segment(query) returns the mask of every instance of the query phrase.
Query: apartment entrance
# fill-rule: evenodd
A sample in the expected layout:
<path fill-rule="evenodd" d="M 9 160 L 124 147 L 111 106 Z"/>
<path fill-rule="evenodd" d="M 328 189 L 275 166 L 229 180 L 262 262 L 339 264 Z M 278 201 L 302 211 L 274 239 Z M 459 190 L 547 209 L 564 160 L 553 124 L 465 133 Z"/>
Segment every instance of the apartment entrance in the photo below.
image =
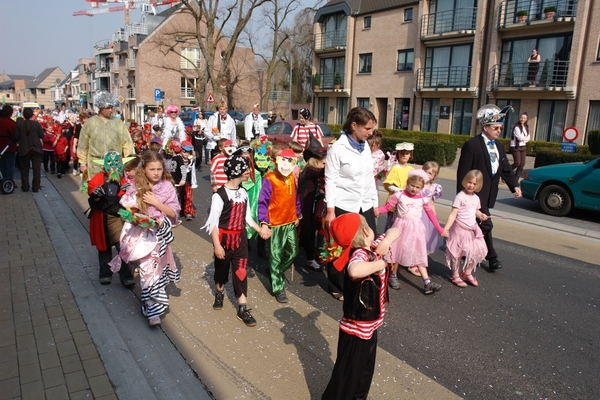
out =
<path fill-rule="evenodd" d="M 386 98 L 376 98 L 377 107 L 378 111 L 377 120 L 378 121 L 377 126 L 381 128 L 386 128 L 387 126 L 387 107 L 388 99 Z"/>

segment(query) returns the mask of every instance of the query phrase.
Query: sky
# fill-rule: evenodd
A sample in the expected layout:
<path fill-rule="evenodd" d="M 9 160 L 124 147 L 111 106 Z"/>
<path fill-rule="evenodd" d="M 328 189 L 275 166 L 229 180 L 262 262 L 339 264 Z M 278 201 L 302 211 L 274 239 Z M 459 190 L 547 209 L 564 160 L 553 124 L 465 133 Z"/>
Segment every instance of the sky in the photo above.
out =
<path fill-rule="evenodd" d="M 71 16 L 76 11 L 92 9 L 91 4 L 83 0 L 1 0 L 0 25 L 1 35 L 10 39 L 0 41 L 0 72 L 22 75 L 39 75 L 45 68 L 58 67 L 66 74 L 76 67 L 80 58 L 94 58 L 94 44 L 112 39 L 112 33 L 124 25 L 124 12 L 105 13 L 93 16 Z M 139 22 L 140 10 L 131 11 L 131 22 Z"/>
<path fill-rule="evenodd" d="M 6 39 L 0 41 L 0 72 L 21 75 L 39 75 L 45 68 L 58 67 L 66 74 L 77 66 L 79 58 L 94 58 L 94 44 L 111 40 L 113 32 L 124 26 L 124 12 L 103 13 L 92 17 L 84 16 L 71 16 L 76 11 L 92 9 L 91 4 L 83 0 L 0 0 L 2 6 L 0 10 L 0 36 Z M 131 22 L 137 24 L 140 20 L 141 12 L 137 9 L 131 11 Z M 301 0 L 301 3 L 313 2 Z M 123 5 L 119 3 L 111 6 Z"/>

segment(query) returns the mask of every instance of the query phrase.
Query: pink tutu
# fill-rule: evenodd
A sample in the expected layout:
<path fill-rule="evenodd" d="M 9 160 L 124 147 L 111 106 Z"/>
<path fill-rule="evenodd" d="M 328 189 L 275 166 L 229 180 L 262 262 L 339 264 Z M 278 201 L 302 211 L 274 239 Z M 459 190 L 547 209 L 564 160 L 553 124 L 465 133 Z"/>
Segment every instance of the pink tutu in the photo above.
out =
<path fill-rule="evenodd" d="M 429 219 L 425 211 L 423 211 L 421 220 L 425 226 L 426 246 L 427 254 L 432 254 L 440 247 L 442 243 L 440 234 L 438 233 L 433 224 Z"/>
<path fill-rule="evenodd" d="M 465 257 L 465 266 L 473 265 L 473 271 L 475 266 L 485 259 L 487 252 L 487 248 L 481 230 L 477 224 L 470 227 L 456 220 L 450 229 L 449 236 L 447 241 L 446 258 L 449 267 L 453 264 L 460 262 L 461 257 Z"/>
<path fill-rule="evenodd" d="M 426 237 L 426 230 L 424 224 L 420 219 L 415 220 L 411 220 L 404 218 L 396 218 L 392 227 L 400 229 L 400 236 L 391 246 L 393 261 L 403 266 L 407 267 L 415 265 L 424 266 L 428 266 L 427 246 Z"/>

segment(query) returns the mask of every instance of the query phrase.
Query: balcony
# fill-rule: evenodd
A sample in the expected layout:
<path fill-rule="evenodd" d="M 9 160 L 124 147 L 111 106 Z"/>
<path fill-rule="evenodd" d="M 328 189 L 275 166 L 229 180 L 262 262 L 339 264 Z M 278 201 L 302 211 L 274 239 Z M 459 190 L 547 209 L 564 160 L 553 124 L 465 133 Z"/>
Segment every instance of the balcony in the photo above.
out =
<path fill-rule="evenodd" d="M 513 0 L 507 1 L 501 3 L 498 9 L 498 18 L 497 25 L 498 29 L 503 29 L 511 27 L 516 27 L 533 25 L 546 22 L 575 22 L 578 0 Z M 547 15 L 543 10 L 549 7 L 557 8 L 553 15 Z M 525 15 L 516 15 L 518 14 L 527 14 Z"/>
<path fill-rule="evenodd" d="M 333 91 L 334 89 L 334 84 L 335 72 L 331 72 L 333 73 L 329 73 L 321 74 L 320 77 L 321 81 L 320 86 L 320 90 L 323 91 Z M 342 84 L 340 89 L 344 87 L 343 83 L 345 82 L 345 77 L 344 73 L 340 73 L 341 79 Z"/>
<path fill-rule="evenodd" d="M 115 43 L 120 42 L 126 42 L 127 40 L 127 38 L 125 34 L 125 30 L 122 28 L 119 29 L 113 33 L 112 37 L 112 41 Z"/>
<path fill-rule="evenodd" d="M 141 24 L 130 24 L 125 27 L 125 35 L 127 39 L 131 36 L 138 34 L 143 35 L 147 35 L 148 33 L 148 28 L 147 24 L 143 23 L 139 23 Z"/>
<path fill-rule="evenodd" d="M 114 75 L 119 74 L 119 70 L 118 65 L 117 63 L 110 63 L 110 70 Z"/>
<path fill-rule="evenodd" d="M 180 97 L 183 98 L 188 98 L 192 99 L 195 98 L 193 88 L 187 88 L 183 87 L 181 88 L 180 89 Z"/>
<path fill-rule="evenodd" d="M 439 67 L 421 68 L 417 70 L 417 78 L 416 89 L 417 91 L 426 90 L 444 90 L 448 89 L 453 90 L 467 90 L 470 86 L 471 66 L 448 66 L 444 67 Z"/>
<path fill-rule="evenodd" d="M 135 70 L 136 66 L 136 60 L 134 59 L 128 58 L 126 61 L 126 69 L 130 71 Z"/>
<path fill-rule="evenodd" d="M 477 11 L 477 7 L 473 8 L 464 8 L 423 15 L 421 18 L 421 40 L 429 40 L 442 37 L 457 36 L 463 36 L 474 35 L 476 27 Z"/>
<path fill-rule="evenodd" d="M 535 90 L 530 85 L 529 67 L 530 63 L 504 63 L 494 65 L 491 71 L 491 90 L 495 91 L 504 88 L 516 90 Z M 535 84 L 535 88 L 540 88 L 546 90 L 565 90 L 567 81 L 569 66 L 569 61 L 553 61 L 547 60 L 540 63 L 540 67 L 534 77 Z"/>
<path fill-rule="evenodd" d="M 346 45 L 347 31 L 334 31 L 332 32 L 324 33 L 315 35 L 313 47 L 315 52 L 337 51 L 346 49 Z"/>
<path fill-rule="evenodd" d="M 94 71 L 94 78 L 106 78 L 110 77 L 110 73 L 111 73 L 109 66 L 110 64 L 106 65 L 102 65 Z"/>
<path fill-rule="evenodd" d="M 135 89 L 133 88 L 128 88 L 127 91 L 127 100 L 136 100 L 135 93 Z"/>

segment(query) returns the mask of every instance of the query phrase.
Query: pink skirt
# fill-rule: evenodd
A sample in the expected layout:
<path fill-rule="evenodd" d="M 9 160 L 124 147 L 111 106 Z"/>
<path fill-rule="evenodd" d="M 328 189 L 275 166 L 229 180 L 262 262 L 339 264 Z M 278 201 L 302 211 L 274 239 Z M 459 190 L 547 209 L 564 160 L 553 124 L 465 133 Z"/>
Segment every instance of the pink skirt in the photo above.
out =
<path fill-rule="evenodd" d="M 431 254 L 435 252 L 442 244 L 441 237 L 428 217 L 425 211 L 423 211 L 421 220 L 425 227 L 426 244 L 427 254 Z"/>
<path fill-rule="evenodd" d="M 470 265 L 476 266 L 485 259 L 488 251 L 481 230 L 476 223 L 473 227 L 469 227 L 457 221 L 451 227 L 449 234 L 449 238 L 447 239 L 446 258 L 448 265 L 455 264 L 460 261 L 462 257 L 465 257 L 465 266 Z"/>
<path fill-rule="evenodd" d="M 426 232 L 425 226 L 421 220 L 410 220 L 402 218 L 395 218 L 392 227 L 400 229 L 400 236 L 391 246 L 393 261 L 403 266 L 407 267 L 415 265 L 428 267 Z"/>

